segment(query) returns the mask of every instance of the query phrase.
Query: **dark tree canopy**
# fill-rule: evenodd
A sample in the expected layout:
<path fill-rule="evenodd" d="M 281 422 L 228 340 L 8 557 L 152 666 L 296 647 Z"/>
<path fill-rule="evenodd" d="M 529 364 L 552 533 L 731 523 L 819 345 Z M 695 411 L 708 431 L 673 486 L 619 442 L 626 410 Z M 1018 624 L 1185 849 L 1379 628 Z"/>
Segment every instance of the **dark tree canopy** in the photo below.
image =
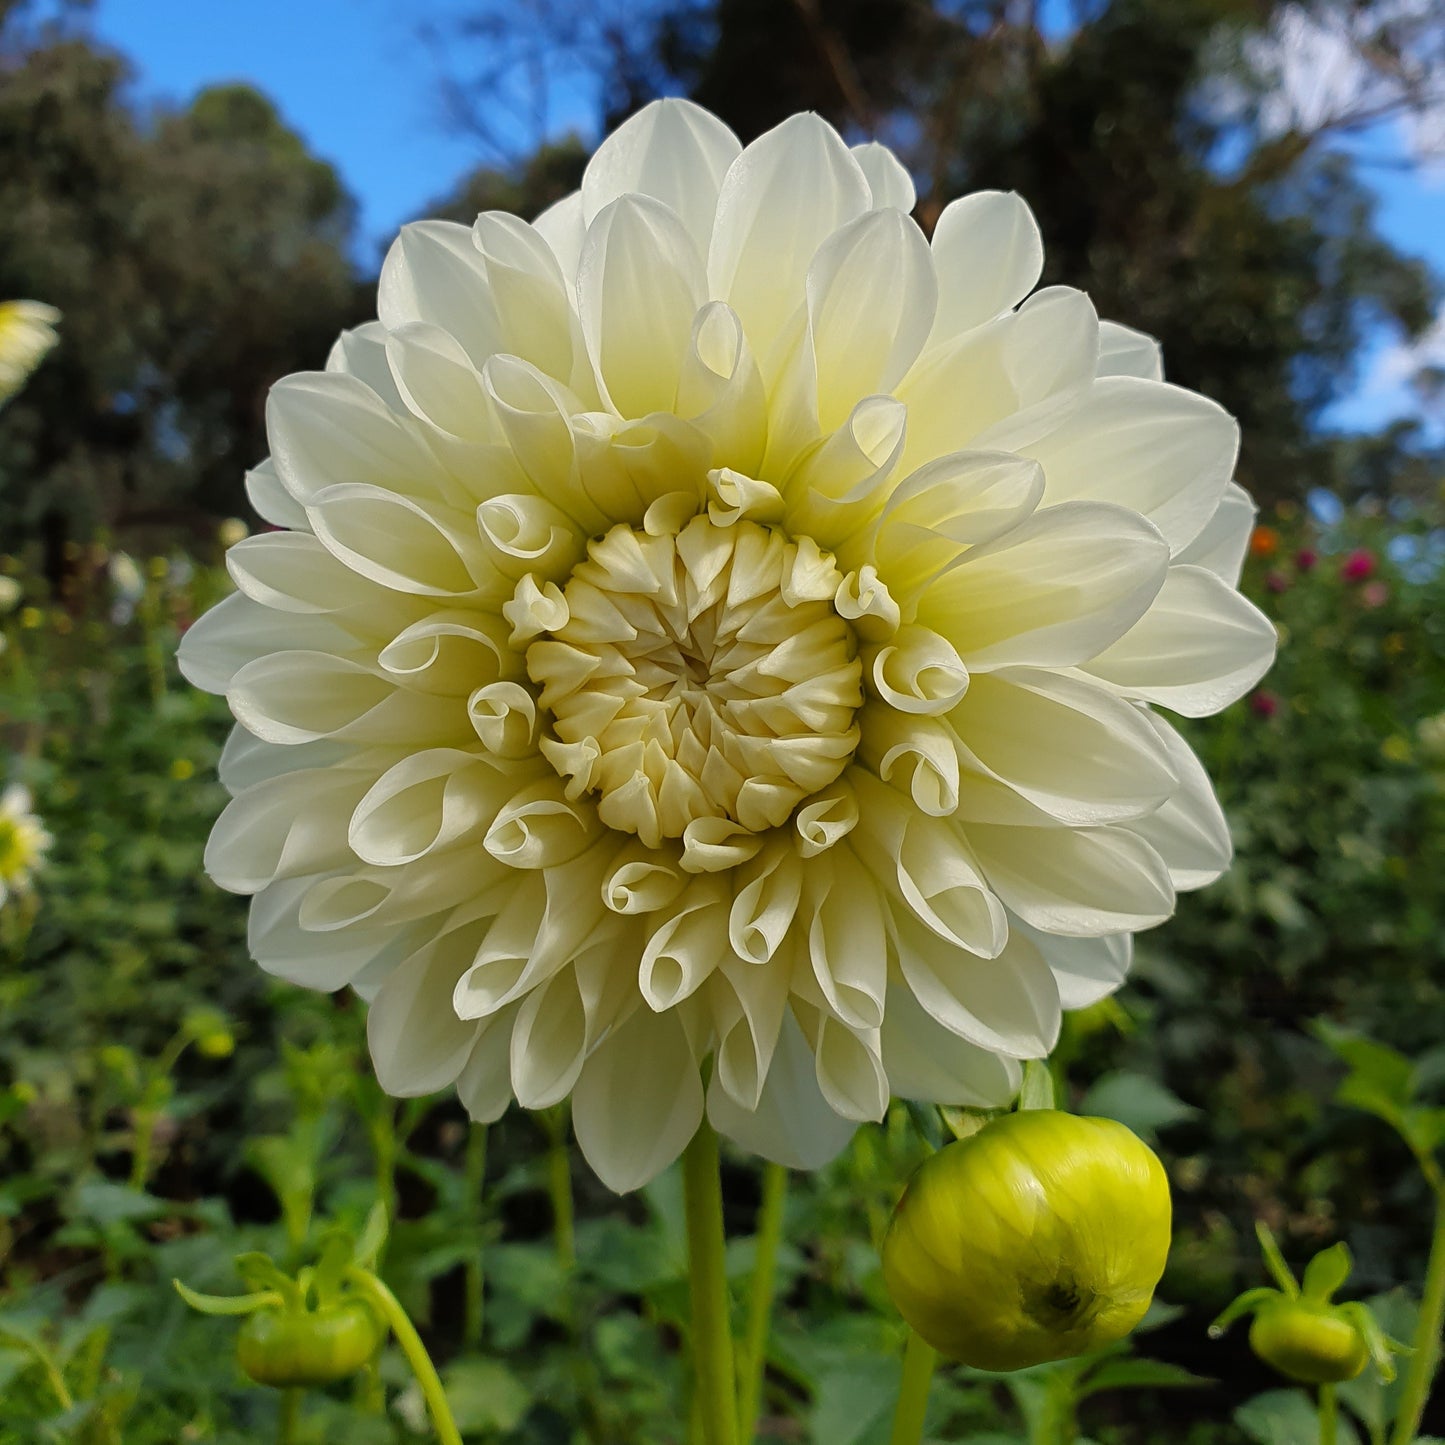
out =
<path fill-rule="evenodd" d="M 30 29 L 13 6 L 0 31 L 0 296 L 42 299 L 63 310 L 62 344 L 0 421 L 0 536 L 84 534 L 96 525 L 202 524 L 243 507 L 242 470 L 266 453 L 262 410 L 270 382 L 291 369 L 320 365 L 336 332 L 365 310 L 347 255 L 354 207 L 334 169 L 310 156 L 267 99 L 244 85 L 203 91 L 186 110 L 139 113 L 129 100 L 127 63 L 73 28 Z"/>

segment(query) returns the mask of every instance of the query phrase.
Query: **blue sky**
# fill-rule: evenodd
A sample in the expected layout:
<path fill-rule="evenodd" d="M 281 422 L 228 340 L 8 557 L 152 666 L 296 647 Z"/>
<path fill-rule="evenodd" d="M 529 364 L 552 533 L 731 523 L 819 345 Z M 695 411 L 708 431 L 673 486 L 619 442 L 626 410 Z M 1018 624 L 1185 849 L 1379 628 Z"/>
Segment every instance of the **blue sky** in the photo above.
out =
<path fill-rule="evenodd" d="M 359 261 L 370 263 L 401 222 L 417 214 L 468 169 L 487 158 L 478 143 L 448 129 L 438 93 L 436 58 L 417 34 L 417 16 L 443 14 L 459 0 L 435 0 L 424 6 L 401 0 L 96 0 L 95 31 L 133 59 L 139 98 L 185 102 L 202 86 L 230 80 L 247 80 L 268 94 L 316 153 L 335 164 L 360 203 Z M 1445 165 L 1428 178 L 1384 167 L 1366 172 L 1380 191 L 1382 229 L 1399 247 L 1427 257 L 1445 274 Z M 1342 426 L 1367 426 L 1411 406 L 1410 394 L 1392 373 L 1399 368 L 1392 338 L 1382 333 L 1362 361 L 1360 384 L 1330 418 Z M 1444 333 L 1439 358 L 1445 363 Z"/>

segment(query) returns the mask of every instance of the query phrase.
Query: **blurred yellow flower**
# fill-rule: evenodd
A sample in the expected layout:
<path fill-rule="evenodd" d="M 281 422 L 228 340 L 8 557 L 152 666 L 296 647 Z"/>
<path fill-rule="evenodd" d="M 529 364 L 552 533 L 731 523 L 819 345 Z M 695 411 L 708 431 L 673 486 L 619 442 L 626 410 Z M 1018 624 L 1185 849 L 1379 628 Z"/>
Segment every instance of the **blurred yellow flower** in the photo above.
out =
<path fill-rule="evenodd" d="M 221 522 L 217 531 L 217 536 L 222 546 L 229 548 L 236 545 L 250 535 L 249 529 L 246 523 L 240 518 L 230 517 Z"/>
<path fill-rule="evenodd" d="M 170 776 L 177 781 L 186 781 L 195 775 L 195 764 L 187 758 L 178 758 L 173 761 L 170 767 Z"/>
<path fill-rule="evenodd" d="M 18 785 L 12 785 L 0 793 L 0 906 L 4 906 L 9 896 L 29 891 L 33 876 L 53 840 L 31 810 L 31 797 L 28 790 Z"/>
<path fill-rule="evenodd" d="M 60 321 L 60 312 L 53 307 L 34 301 L 0 302 L 0 406 L 14 396 L 59 339 L 54 326 Z"/>
<path fill-rule="evenodd" d="M 40 609 L 32 606 L 27 606 L 20 611 L 19 618 L 21 627 L 28 630 L 38 629 L 43 623 L 44 615 Z"/>

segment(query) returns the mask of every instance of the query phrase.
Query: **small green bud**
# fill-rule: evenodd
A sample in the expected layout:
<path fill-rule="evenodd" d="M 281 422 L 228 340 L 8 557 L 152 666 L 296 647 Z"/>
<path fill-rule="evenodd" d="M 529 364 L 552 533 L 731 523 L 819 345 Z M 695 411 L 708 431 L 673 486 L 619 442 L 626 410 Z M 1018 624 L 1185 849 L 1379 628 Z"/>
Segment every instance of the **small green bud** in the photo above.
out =
<path fill-rule="evenodd" d="M 1170 1244 L 1171 1206 L 1167 1178 L 1158 1159 L 1132 1132 L 1117 1122 L 1040 1109 L 1005 1115 L 925 1160 L 900 1199 L 883 1246 L 884 1282 L 903 1316 L 924 1340 L 945 1355 L 982 1369 L 1011 1370 L 1081 1354 L 1126 1336 L 1145 1314 L 1164 1267 Z"/>

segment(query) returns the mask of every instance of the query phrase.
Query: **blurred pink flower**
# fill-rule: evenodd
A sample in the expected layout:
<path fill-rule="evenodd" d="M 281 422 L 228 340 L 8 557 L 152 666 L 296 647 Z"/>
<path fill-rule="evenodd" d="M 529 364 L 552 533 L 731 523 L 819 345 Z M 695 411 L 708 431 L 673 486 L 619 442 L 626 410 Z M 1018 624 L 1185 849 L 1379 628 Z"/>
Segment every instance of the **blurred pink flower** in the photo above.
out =
<path fill-rule="evenodd" d="M 1389 599 L 1389 589 L 1386 583 L 1380 580 L 1376 580 L 1369 583 L 1361 589 L 1360 599 L 1363 606 L 1372 609 L 1382 607 Z"/>
<path fill-rule="evenodd" d="M 1291 585 L 1287 576 L 1278 570 L 1271 570 L 1264 579 L 1266 589 L 1272 593 L 1279 594 L 1286 592 Z"/>
<path fill-rule="evenodd" d="M 1278 713 L 1280 706 L 1280 699 L 1274 694 L 1267 691 L 1260 691 L 1251 695 L 1249 702 L 1251 710 L 1256 716 L 1266 719 L 1272 718 Z"/>
<path fill-rule="evenodd" d="M 1316 551 L 1307 547 L 1299 550 L 1295 558 L 1295 564 L 1298 571 L 1305 573 L 1311 572 L 1318 562 L 1318 555 Z"/>
<path fill-rule="evenodd" d="M 1361 548 L 1354 550 L 1348 554 L 1341 564 L 1340 575 L 1347 582 L 1363 581 L 1373 574 L 1376 564 L 1375 556 L 1370 550 Z"/>

